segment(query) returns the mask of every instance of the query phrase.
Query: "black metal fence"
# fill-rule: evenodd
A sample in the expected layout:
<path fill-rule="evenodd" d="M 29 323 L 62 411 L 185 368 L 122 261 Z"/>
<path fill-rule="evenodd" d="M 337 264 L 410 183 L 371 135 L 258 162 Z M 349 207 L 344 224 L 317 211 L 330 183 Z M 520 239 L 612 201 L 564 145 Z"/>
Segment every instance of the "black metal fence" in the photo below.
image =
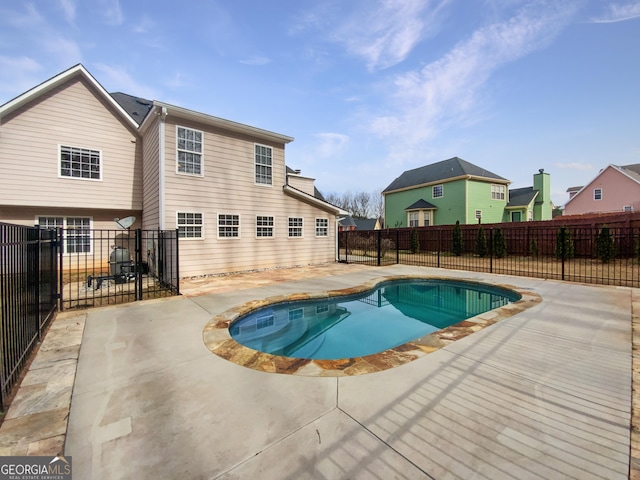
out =
<path fill-rule="evenodd" d="M 339 261 L 377 265 L 402 264 L 505 274 L 588 283 L 622 286 L 640 287 L 640 227 L 600 227 L 549 225 L 539 226 L 529 224 L 465 225 L 457 229 L 453 226 L 424 227 L 370 231 L 347 231 L 339 233 Z"/>
<path fill-rule="evenodd" d="M 156 230 L 84 230 L 66 229 L 61 231 L 60 267 L 61 301 L 61 309 L 91 307 L 169 296 L 179 294 L 178 237 L 177 230 L 160 231 Z"/>
<path fill-rule="evenodd" d="M 0 309 L 1 313 L 0 354 L 2 364 L 0 370 L 0 408 L 4 408 L 8 394 L 17 381 L 30 354 L 38 343 L 47 325 L 52 318 L 57 306 L 58 294 L 57 231 L 50 229 L 44 229 L 0 223 Z"/>

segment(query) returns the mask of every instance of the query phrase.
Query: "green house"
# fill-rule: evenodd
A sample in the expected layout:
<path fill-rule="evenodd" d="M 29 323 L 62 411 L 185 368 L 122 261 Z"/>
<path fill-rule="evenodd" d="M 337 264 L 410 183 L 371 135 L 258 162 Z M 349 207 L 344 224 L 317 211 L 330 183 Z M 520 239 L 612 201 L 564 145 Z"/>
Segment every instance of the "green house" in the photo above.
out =
<path fill-rule="evenodd" d="M 484 223 L 496 223 L 516 221 L 543 220 L 551 219 L 552 205 L 550 199 L 550 176 L 541 169 L 534 177 L 534 186 L 509 191 L 509 180 L 457 157 L 406 171 L 392 182 L 383 192 L 385 205 L 385 225 L 390 228 L 454 224 L 458 220 L 461 224 Z"/>

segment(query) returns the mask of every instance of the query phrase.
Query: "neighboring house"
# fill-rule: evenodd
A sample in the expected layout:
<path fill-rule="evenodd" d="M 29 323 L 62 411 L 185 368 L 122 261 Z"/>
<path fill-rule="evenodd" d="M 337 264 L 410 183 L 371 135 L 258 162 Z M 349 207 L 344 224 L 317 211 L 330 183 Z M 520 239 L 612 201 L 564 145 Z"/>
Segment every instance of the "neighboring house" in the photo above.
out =
<path fill-rule="evenodd" d="M 592 213 L 625 212 L 640 211 L 640 164 L 635 164 L 620 166 L 610 164 L 600 171 L 596 177 L 583 187 L 573 187 L 567 190 L 570 197 L 564 208 L 563 215 L 572 215 Z"/>
<path fill-rule="evenodd" d="M 377 219 L 370 219 L 356 218 L 351 216 L 347 216 L 339 220 L 339 231 L 351 231 L 356 230 L 361 231 L 380 230 L 381 228 L 380 221 Z"/>
<path fill-rule="evenodd" d="M 149 101 L 120 93 L 108 94 L 82 65 L 77 65 L 0 106 L 0 221 L 28 225 L 36 224 L 77 229 L 77 238 L 65 238 L 64 253 L 88 252 L 97 247 L 89 243 L 88 229 L 115 229 L 114 219 L 133 215 L 138 219 L 132 228 L 155 229 L 178 229 L 180 240 L 180 275 L 184 277 L 251 269 L 327 262 L 335 260 L 337 216 L 347 213 L 319 198 L 313 180 L 285 167 L 285 145 L 294 138 L 156 101 Z"/>
<path fill-rule="evenodd" d="M 508 188 L 511 181 L 457 157 L 407 171 L 392 182 L 383 192 L 385 204 L 385 224 L 390 228 L 452 224 L 459 220 L 461 224 L 504 222 L 551 219 L 550 176 L 542 170 L 534 174 L 534 186 L 514 190 L 512 195 Z"/>

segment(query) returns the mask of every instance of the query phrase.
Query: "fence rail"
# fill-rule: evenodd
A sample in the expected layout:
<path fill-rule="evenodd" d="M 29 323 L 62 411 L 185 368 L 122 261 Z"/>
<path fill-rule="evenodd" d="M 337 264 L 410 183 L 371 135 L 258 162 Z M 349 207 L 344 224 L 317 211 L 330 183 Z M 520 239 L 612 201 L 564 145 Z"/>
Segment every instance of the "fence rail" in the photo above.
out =
<path fill-rule="evenodd" d="M 604 226 L 564 226 L 557 224 L 538 226 L 531 224 L 464 225 L 458 228 L 451 226 L 423 227 L 369 231 L 347 231 L 339 233 L 339 261 L 375 265 L 402 264 L 505 274 L 597 284 L 640 287 L 640 227 L 627 226 L 612 228 Z"/>
<path fill-rule="evenodd" d="M 0 223 L 0 309 L 1 313 L 0 352 L 2 364 L 0 370 L 0 408 L 4 408 L 9 393 L 17 381 L 30 354 L 40 340 L 57 307 L 58 295 L 58 259 L 57 252 L 58 238 L 55 230 L 21 226 Z"/>
<path fill-rule="evenodd" d="M 0 410 L 6 406 L 8 396 L 18 380 L 30 356 L 58 308 L 63 309 L 113 304 L 179 294 L 178 230 L 161 231 L 155 230 L 126 230 L 48 229 L 0 223 L 0 310 L 1 314 L 0 335 Z"/>
<path fill-rule="evenodd" d="M 177 230 L 160 231 L 156 230 L 82 230 L 66 229 L 61 231 L 60 267 L 61 301 L 61 309 L 78 308 L 107 305 L 174 295 L 179 294 L 178 237 Z"/>

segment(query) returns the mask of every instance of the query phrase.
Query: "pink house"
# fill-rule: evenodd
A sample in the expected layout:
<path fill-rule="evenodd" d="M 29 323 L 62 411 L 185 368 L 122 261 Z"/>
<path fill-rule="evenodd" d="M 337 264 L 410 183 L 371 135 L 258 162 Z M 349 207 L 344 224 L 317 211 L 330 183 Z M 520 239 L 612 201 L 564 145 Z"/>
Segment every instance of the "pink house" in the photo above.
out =
<path fill-rule="evenodd" d="M 633 164 L 624 166 L 609 165 L 601 171 L 593 180 L 583 187 L 572 187 L 568 190 L 570 197 L 564 208 L 564 215 L 573 215 L 593 213 L 624 212 L 640 211 L 640 164 Z"/>

